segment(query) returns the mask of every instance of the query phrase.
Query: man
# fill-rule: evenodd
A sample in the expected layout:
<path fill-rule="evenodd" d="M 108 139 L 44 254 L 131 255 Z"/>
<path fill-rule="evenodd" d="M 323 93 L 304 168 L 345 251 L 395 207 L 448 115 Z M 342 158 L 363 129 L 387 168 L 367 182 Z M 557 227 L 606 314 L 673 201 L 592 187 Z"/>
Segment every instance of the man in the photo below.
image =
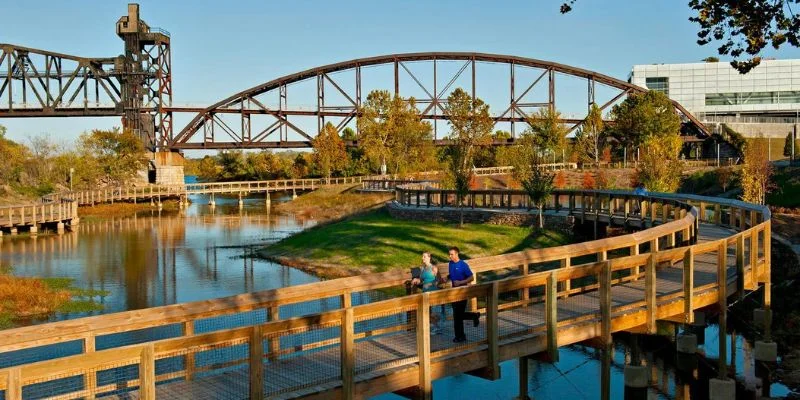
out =
<path fill-rule="evenodd" d="M 452 287 L 457 287 L 469 285 L 474 280 L 474 276 L 470 268 L 467 263 L 459 258 L 459 250 L 456 246 L 449 248 L 449 278 L 452 283 Z M 466 312 L 467 299 L 452 303 L 454 318 L 454 327 L 455 337 L 452 342 L 457 343 L 465 342 L 466 338 L 463 324 L 465 319 L 471 319 L 473 322 L 473 326 L 477 327 L 479 323 L 479 314 L 474 312 Z"/>

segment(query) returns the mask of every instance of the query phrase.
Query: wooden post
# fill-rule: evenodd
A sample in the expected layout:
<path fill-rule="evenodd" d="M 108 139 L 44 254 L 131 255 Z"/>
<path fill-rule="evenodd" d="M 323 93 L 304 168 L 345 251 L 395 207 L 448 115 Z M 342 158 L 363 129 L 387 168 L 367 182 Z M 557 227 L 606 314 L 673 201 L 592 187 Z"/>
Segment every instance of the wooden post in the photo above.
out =
<path fill-rule="evenodd" d="M 253 325 L 249 342 L 249 389 L 251 399 L 263 399 L 264 395 L 263 384 L 264 384 L 263 343 L 263 330 L 262 325 Z"/>
<path fill-rule="evenodd" d="M 140 386 L 139 391 L 140 399 L 147 400 L 155 400 L 155 358 L 154 345 L 151 343 L 143 345 L 139 367 L 139 372 Z"/>
<path fill-rule="evenodd" d="M 488 352 L 488 361 L 490 373 L 489 379 L 496 380 L 500 378 L 500 368 L 499 364 L 500 360 L 499 351 L 499 329 L 498 324 L 499 302 L 499 289 L 498 282 L 494 281 L 491 286 L 490 290 L 487 294 L 486 313 Z"/>
<path fill-rule="evenodd" d="M 744 295 L 744 283 L 745 277 L 744 272 L 744 238 L 743 234 L 736 235 L 736 260 L 737 282 L 737 290 L 740 300 Z"/>
<path fill-rule="evenodd" d="M 719 345 L 718 368 L 718 379 L 727 379 L 727 354 L 726 338 L 727 304 L 727 239 L 721 239 L 717 252 L 718 297 L 719 315 L 719 322 L 718 341 Z"/>
<path fill-rule="evenodd" d="M 694 260 L 693 247 L 688 247 L 685 253 L 683 263 L 683 281 L 684 303 L 684 319 L 687 324 L 694 323 L 693 304 L 694 268 Z"/>
<path fill-rule="evenodd" d="M 740 210 L 740 218 L 739 223 L 740 221 L 740 229 L 741 231 L 745 231 L 747 229 L 746 224 L 747 224 L 746 213 L 748 211 L 743 208 L 741 209 Z"/>
<path fill-rule="evenodd" d="M 601 322 L 601 340 L 604 345 L 609 345 L 612 343 L 611 330 L 611 265 L 609 261 L 606 261 L 598 277 L 599 287 Z"/>
<path fill-rule="evenodd" d="M 547 351 L 551 362 L 557 362 L 559 357 L 558 348 L 558 341 L 557 337 L 558 333 L 557 318 L 557 284 L 558 280 L 557 275 L 558 271 L 552 271 L 548 276 L 546 288 L 546 299 L 545 303 L 546 319 Z"/>
<path fill-rule="evenodd" d="M 17 367 L 18 368 L 12 368 L 8 370 L 7 381 L 7 386 L 5 394 L 5 399 L 10 400 L 22 400 L 22 383 L 21 368 Z"/>
<path fill-rule="evenodd" d="M 94 399 L 97 381 L 96 378 L 96 371 L 88 370 L 84 376 L 84 389 L 89 392 L 86 397 L 88 399 Z M 95 352 L 95 336 L 90 333 L 83 340 L 83 354 Z"/>
<path fill-rule="evenodd" d="M 432 398 L 431 361 L 430 360 L 430 308 L 429 293 L 423 293 L 419 298 L 417 306 L 417 323 L 416 327 L 417 333 L 417 350 L 419 361 L 419 382 L 418 386 L 419 392 L 419 398 L 431 400 Z"/>
<path fill-rule="evenodd" d="M 764 277 L 764 303 L 765 307 L 771 306 L 771 222 L 767 220 L 764 230 L 764 239 L 763 243 L 764 249 L 764 256 L 765 260 L 763 273 Z"/>
<path fill-rule="evenodd" d="M 518 379 L 519 387 L 519 391 L 518 400 L 529 400 L 530 398 L 528 395 L 528 363 L 529 359 L 524 356 L 519 358 L 518 357 L 519 374 Z"/>
<path fill-rule="evenodd" d="M 656 334 L 657 307 L 656 296 L 657 296 L 656 287 L 656 268 L 658 257 L 657 249 L 656 251 L 651 251 L 646 267 L 645 278 L 645 297 L 647 313 L 647 332 L 650 334 Z"/>
<path fill-rule="evenodd" d="M 704 202 L 700 202 L 699 211 L 700 213 L 698 217 L 700 221 L 705 221 L 706 219 L 706 205 Z"/>
<path fill-rule="evenodd" d="M 185 378 L 188 382 L 192 380 L 195 372 L 195 353 L 190 350 L 185 356 Z M 194 336 L 194 320 L 188 320 L 183 323 L 183 336 L 185 337 Z"/>
<path fill-rule="evenodd" d="M 750 238 L 750 249 L 749 253 L 750 263 L 751 286 L 753 289 L 757 288 L 758 284 L 757 266 L 758 262 L 758 234 L 757 229 L 751 227 Z M 751 212 L 751 216 L 755 214 L 754 212 Z"/>
<path fill-rule="evenodd" d="M 280 349 L 280 336 L 276 335 L 272 335 L 268 341 L 268 348 L 267 350 L 269 354 L 268 359 L 271 361 L 277 360 Z M 276 321 L 280 319 L 279 312 L 279 306 L 274 305 L 267 308 L 267 319 L 271 322 Z"/>
<path fill-rule="evenodd" d="M 351 292 L 350 290 L 345 290 L 341 295 L 341 301 L 342 307 L 340 308 L 350 308 L 352 299 Z"/>
<path fill-rule="evenodd" d="M 350 400 L 354 398 L 355 380 L 354 381 L 355 373 L 354 336 L 354 317 L 352 308 L 348 308 L 344 310 L 341 323 L 341 334 L 340 343 L 341 357 L 340 355 L 341 363 L 342 393 L 342 399 Z"/>
<path fill-rule="evenodd" d="M 520 298 L 525 301 L 525 304 L 527 304 L 527 300 L 529 300 L 529 288 L 526 287 L 521 289 L 521 294 Z M 528 263 L 523 263 L 525 264 L 520 265 L 519 269 L 520 273 L 521 276 L 525 276 L 528 275 Z"/>
<path fill-rule="evenodd" d="M 568 279 L 562 282 L 562 291 L 564 292 L 563 297 L 567 297 L 569 296 L 569 292 L 571 289 L 571 280 Z M 563 259 L 560 260 L 560 265 L 561 269 L 567 269 L 571 267 L 571 257 L 568 256 Z"/>
<path fill-rule="evenodd" d="M 636 244 L 630 247 L 630 255 L 633 256 L 638 255 L 640 254 L 639 243 L 636 243 Z M 638 280 L 639 278 L 640 271 L 640 267 L 641 266 L 637 265 L 633 267 L 632 272 L 633 280 Z"/>

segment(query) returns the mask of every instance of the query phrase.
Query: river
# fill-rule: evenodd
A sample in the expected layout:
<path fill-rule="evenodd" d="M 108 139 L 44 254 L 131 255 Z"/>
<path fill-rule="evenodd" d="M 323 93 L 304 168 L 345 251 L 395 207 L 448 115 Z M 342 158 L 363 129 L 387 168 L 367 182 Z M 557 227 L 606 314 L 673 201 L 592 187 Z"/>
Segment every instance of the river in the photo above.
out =
<path fill-rule="evenodd" d="M 208 208 L 205 196 L 193 196 L 190 207 L 179 212 L 144 211 L 132 217 L 97 220 L 85 219 L 76 231 L 60 235 L 41 235 L 37 238 L 4 236 L 0 241 L 0 264 L 13 266 L 13 273 L 20 276 L 66 277 L 74 279 L 74 286 L 109 291 L 100 301 L 104 310 L 92 313 L 109 313 L 220 297 L 317 281 L 315 277 L 304 272 L 250 256 L 253 248 L 279 239 L 315 224 L 313 220 L 299 220 L 291 216 L 267 213 L 262 196 L 247 198 L 240 210 L 236 198 L 216 197 L 216 208 Z M 604 398 L 623 398 L 623 367 L 632 347 L 625 338 L 616 338 L 613 354 L 609 357 L 590 347 L 572 346 L 560 349 L 560 361 L 554 364 L 531 360 L 528 375 L 529 395 L 538 398 Z M 665 338 L 644 340 L 641 357 L 651 366 L 651 374 L 658 383 L 649 389 L 651 398 L 673 399 L 706 398 L 708 393 L 708 372 L 704 364 L 715 365 L 718 326 L 710 325 L 706 330 L 706 345 L 700 347 L 709 360 L 702 359 L 695 373 L 680 373 L 675 366 L 674 344 Z M 518 370 L 516 361 L 501 363 L 501 379 L 492 382 L 465 374 L 434 381 L 434 392 L 437 398 L 488 398 L 509 399 L 517 396 Z M 733 340 L 737 375 L 742 382 L 752 385 L 754 381 L 751 344 L 740 336 L 728 334 L 728 348 Z M 789 391 L 785 386 L 774 382 L 770 387 L 771 396 L 785 396 Z M 54 315 L 51 320 L 82 317 L 89 314 Z M 291 196 L 273 197 L 273 201 L 287 201 Z M 379 397 L 387 399 L 401 397 L 389 394 Z"/>

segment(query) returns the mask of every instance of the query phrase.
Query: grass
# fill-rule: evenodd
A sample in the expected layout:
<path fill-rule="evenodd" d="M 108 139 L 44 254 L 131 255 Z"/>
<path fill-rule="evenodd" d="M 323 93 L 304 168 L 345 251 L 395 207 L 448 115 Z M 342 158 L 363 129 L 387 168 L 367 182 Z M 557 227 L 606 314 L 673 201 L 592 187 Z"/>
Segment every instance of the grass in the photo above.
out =
<path fill-rule="evenodd" d="M 132 216 L 140 212 L 153 210 L 157 210 L 156 206 L 151 206 L 149 201 L 141 201 L 135 204 L 130 202 L 122 202 L 99 204 L 92 206 L 81 207 L 79 211 L 80 218 L 95 219 L 101 219 L 109 217 L 119 217 Z M 179 211 L 179 205 L 177 200 L 162 200 L 163 207 L 161 211 Z"/>
<path fill-rule="evenodd" d="M 6 329 L 14 326 L 17 321 L 44 318 L 56 312 L 67 313 L 78 313 L 102 310 L 102 306 L 94 301 L 95 297 L 108 295 L 108 292 L 76 288 L 72 286 L 73 280 L 68 278 L 42 278 L 14 277 L 7 268 L 5 271 L 0 271 L 0 329 Z"/>
<path fill-rule="evenodd" d="M 780 207 L 800 207 L 800 167 L 785 167 L 776 169 L 773 181 L 777 187 L 772 193 L 768 194 L 767 199 L 767 204 Z"/>
<path fill-rule="evenodd" d="M 274 209 L 279 212 L 293 214 L 300 217 L 311 218 L 323 221 L 341 218 L 379 205 L 393 198 L 393 193 L 357 193 L 353 190 L 361 185 L 335 185 L 333 186 L 323 187 L 312 192 L 299 196 L 294 200 L 276 205 Z"/>
<path fill-rule="evenodd" d="M 298 267 L 325 277 L 345 276 L 368 272 L 380 272 L 392 269 L 405 269 L 420 262 L 420 256 L 423 251 L 431 251 L 435 262 L 446 261 L 448 246 L 459 246 L 464 259 L 517 251 L 528 248 L 550 247 L 568 243 L 571 239 L 566 235 L 552 231 L 534 232 L 532 228 L 482 224 L 467 224 L 461 229 L 456 224 L 401 220 L 392 218 L 385 209 L 371 211 L 339 222 L 312 228 L 287 238 L 264 249 L 261 255 L 288 265 Z"/>

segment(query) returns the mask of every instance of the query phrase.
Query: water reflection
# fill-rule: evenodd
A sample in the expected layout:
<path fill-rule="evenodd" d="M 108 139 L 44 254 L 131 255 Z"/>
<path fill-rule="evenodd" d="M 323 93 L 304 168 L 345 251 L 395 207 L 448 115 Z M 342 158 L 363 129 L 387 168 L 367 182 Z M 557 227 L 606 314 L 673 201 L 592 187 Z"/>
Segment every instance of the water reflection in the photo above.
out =
<path fill-rule="evenodd" d="M 11 266 L 17 276 L 70 277 L 78 287 L 105 290 L 111 294 L 101 299 L 107 313 L 220 297 L 317 281 L 315 277 L 294 269 L 250 257 L 253 247 L 278 240 L 315 222 L 295 220 L 292 216 L 269 214 L 262 198 L 247 198 L 243 208 L 238 208 L 238 199 L 217 198 L 217 206 L 210 209 L 204 196 L 196 196 L 188 209 L 170 213 L 151 210 L 132 217 L 98 220 L 85 219 L 75 232 L 68 232 L 62 235 L 41 235 L 37 238 L 4 236 L 0 241 L 0 263 Z"/>

